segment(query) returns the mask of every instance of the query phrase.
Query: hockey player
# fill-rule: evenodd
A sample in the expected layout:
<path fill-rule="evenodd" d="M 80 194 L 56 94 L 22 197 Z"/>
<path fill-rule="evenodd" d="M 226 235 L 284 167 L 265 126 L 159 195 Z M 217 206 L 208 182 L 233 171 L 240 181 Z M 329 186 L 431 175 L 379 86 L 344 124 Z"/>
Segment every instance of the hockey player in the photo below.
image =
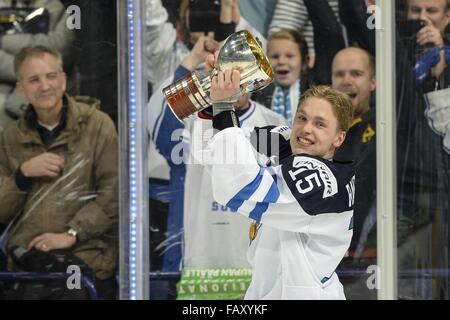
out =
<path fill-rule="evenodd" d="M 230 103 L 219 102 L 239 92 L 240 72 L 227 70 L 218 74 L 212 81 L 211 98 L 215 100 L 213 126 L 221 131 L 214 136 L 210 143 L 211 169 L 213 193 L 216 201 L 254 220 L 250 233 L 252 241 L 248 253 L 248 259 L 253 268 L 252 281 L 246 293 L 245 299 L 345 299 L 344 291 L 335 271 L 347 250 L 351 241 L 353 224 L 354 174 L 352 164 L 333 161 L 333 153 L 343 142 L 351 122 L 353 108 L 348 96 L 328 87 L 322 86 L 310 88 L 301 98 L 290 136 L 287 128 L 272 128 L 266 141 L 275 138 L 280 139 L 279 164 L 270 167 L 258 162 L 259 157 L 249 140 L 252 135 L 251 131 L 239 128 L 238 120 Z M 209 55 L 208 64 L 214 66 L 214 57 Z M 282 151 L 290 147 L 289 152 Z"/>
<path fill-rule="evenodd" d="M 242 298 L 251 277 L 240 275 L 244 271 L 248 274 L 249 265 L 246 258 L 249 240 L 247 234 L 250 222 L 246 217 L 237 216 L 231 209 L 217 203 L 213 198 L 210 174 L 204 165 L 203 153 L 207 143 L 212 136 L 213 129 L 210 121 L 192 115 L 182 123 L 178 121 L 168 107 L 161 90 L 157 90 L 152 96 L 149 103 L 149 131 L 157 149 L 166 159 L 171 168 L 171 196 L 177 207 L 168 214 L 168 238 L 160 245 L 165 247 L 164 266 L 166 270 L 177 271 L 180 264 L 181 247 L 179 242 L 183 242 L 183 252 L 182 263 L 184 274 L 194 274 L 188 270 L 198 269 L 225 270 L 232 269 L 236 276 L 217 277 L 205 279 L 200 277 L 183 277 L 177 286 L 179 299 L 219 299 Z M 286 125 L 287 121 L 280 115 L 252 100 L 249 93 L 242 96 L 233 104 L 242 127 L 258 127 L 270 125 Z M 194 47 L 191 53 L 177 69 L 172 77 L 164 83 L 170 83 L 196 68 L 198 63 L 203 61 L 207 54 L 200 43 Z M 192 279 L 202 289 L 192 291 Z M 185 167 L 185 175 L 181 173 L 180 166 Z M 205 41 L 203 36 L 199 41 Z M 216 290 L 218 283 L 220 290 Z M 201 116 L 207 117 L 206 113 Z"/>

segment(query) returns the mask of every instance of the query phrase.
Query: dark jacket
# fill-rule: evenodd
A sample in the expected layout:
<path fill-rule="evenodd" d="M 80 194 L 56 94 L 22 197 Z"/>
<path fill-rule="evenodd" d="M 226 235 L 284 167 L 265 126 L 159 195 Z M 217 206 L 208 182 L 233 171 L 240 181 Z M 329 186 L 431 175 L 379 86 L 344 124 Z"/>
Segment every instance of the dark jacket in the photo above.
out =
<path fill-rule="evenodd" d="M 371 207 L 376 206 L 376 138 L 375 134 L 376 126 L 375 108 L 372 108 L 361 117 L 355 119 L 347 134 L 344 142 L 334 155 L 334 159 L 340 161 L 353 161 L 355 166 L 355 188 L 354 219 L 354 233 L 350 247 L 350 251 L 355 249 L 360 239 L 361 234 L 365 221 L 369 216 Z"/>

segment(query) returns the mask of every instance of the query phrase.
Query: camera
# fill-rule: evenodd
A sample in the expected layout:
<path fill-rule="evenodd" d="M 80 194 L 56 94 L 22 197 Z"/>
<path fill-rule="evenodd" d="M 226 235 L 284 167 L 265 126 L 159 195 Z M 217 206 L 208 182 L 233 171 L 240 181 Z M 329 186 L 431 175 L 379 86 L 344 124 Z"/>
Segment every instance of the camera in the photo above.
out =
<path fill-rule="evenodd" d="M 13 260 L 15 267 L 22 271 L 33 272 L 59 272 L 66 273 L 68 266 L 77 265 L 83 273 L 88 275 L 92 274 L 92 270 L 79 258 L 73 254 L 64 250 L 53 250 L 49 252 L 40 251 L 35 248 L 28 250 L 22 247 L 16 246 L 10 249 L 10 254 Z"/>
<path fill-rule="evenodd" d="M 417 33 L 424 27 L 426 26 L 425 21 L 421 20 L 405 20 L 407 21 L 402 21 L 398 22 L 397 26 L 399 34 L 400 37 L 405 40 L 415 40 L 416 38 Z"/>
<path fill-rule="evenodd" d="M 29 252 L 26 248 L 16 246 L 11 249 L 11 255 L 13 259 L 15 266 L 24 271 L 33 272 L 50 272 L 54 269 L 57 262 L 54 256 L 48 253 L 32 248 Z"/>
<path fill-rule="evenodd" d="M 205 32 L 215 31 L 219 23 L 220 19 L 220 0 L 189 0 L 189 30 L 192 32 Z"/>

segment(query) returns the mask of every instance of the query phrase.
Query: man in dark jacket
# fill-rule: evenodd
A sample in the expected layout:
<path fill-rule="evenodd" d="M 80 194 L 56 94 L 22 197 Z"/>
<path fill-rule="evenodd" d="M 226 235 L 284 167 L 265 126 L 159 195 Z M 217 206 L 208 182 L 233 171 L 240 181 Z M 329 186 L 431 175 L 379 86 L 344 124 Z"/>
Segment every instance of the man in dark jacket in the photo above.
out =
<path fill-rule="evenodd" d="M 332 86 L 339 91 L 347 93 L 351 99 L 354 112 L 353 121 L 343 144 L 336 152 L 334 158 L 341 161 L 353 161 L 355 165 L 355 178 L 356 191 L 354 209 L 354 224 L 353 235 L 348 254 L 348 258 L 343 259 L 342 268 L 364 268 L 371 264 L 376 264 L 376 166 L 375 107 L 371 103 L 371 98 L 376 87 L 374 58 L 366 50 L 355 47 L 349 47 L 339 51 L 334 58 L 332 64 Z M 365 278 L 361 284 L 357 280 L 354 284 L 346 283 L 346 293 L 349 299 L 365 298 L 364 299 L 372 298 L 376 291 L 368 292 Z"/>
<path fill-rule="evenodd" d="M 449 191 L 450 158 L 442 146 L 442 137 L 435 133 L 431 127 L 426 116 L 427 106 L 425 100 L 428 92 L 446 88 L 449 84 L 448 70 L 442 60 L 442 44 L 446 44 L 446 30 L 449 24 L 449 0 L 407 0 L 405 12 L 400 25 L 396 51 L 397 99 L 397 197 L 398 210 L 397 215 L 398 267 L 401 275 L 406 270 L 419 271 L 415 277 L 399 277 L 399 299 L 449 299 L 448 275 L 429 277 L 423 270 L 444 270 L 448 268 L 448 224 L 450 213 Z M 424 56 L 437 50 L 438 54 L 437 64 L 423 72 L 425 78 L 420 82 L 415 71 Z"/>

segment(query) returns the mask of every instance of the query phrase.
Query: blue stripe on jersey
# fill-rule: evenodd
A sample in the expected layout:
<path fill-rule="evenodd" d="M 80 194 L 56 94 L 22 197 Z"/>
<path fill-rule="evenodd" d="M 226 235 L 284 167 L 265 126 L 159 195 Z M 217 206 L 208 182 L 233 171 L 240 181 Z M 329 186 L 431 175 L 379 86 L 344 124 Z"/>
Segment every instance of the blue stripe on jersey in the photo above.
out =
<path fill-rule="evenodd" d="M 236 194 L 225 206 L 233 210 L 237 211 L 239 207 L 243 204 L 243 202 L 249 199 L 252 195 L 259 187 L 263 178 L 264 168 L 260 166 L 260 170 L 254 180 L 247 185 Z"/>
<path fill-rule="evenodd" d="M 264 196 L 263 202 L 259 202 L 256 204 L 254 209 L 250 212 L 249 217 L 259 222 L 264 212 L 266 212 L 268 207 L 270 203 L 275 203 L 278 199 L 280 195 L 280 193 L 277 186 L 277 178 L 272 168 L 268 167 L 267 169 L 268 171 L 272 176 L 274 181 L 273 182 L 268 192 L 265 197 Z"/>
<path fill-rule="evenodd" d="M 352 218 L 351 218 L 348 230 L 352 230 L 353 228 L 353 215 Z"/>

